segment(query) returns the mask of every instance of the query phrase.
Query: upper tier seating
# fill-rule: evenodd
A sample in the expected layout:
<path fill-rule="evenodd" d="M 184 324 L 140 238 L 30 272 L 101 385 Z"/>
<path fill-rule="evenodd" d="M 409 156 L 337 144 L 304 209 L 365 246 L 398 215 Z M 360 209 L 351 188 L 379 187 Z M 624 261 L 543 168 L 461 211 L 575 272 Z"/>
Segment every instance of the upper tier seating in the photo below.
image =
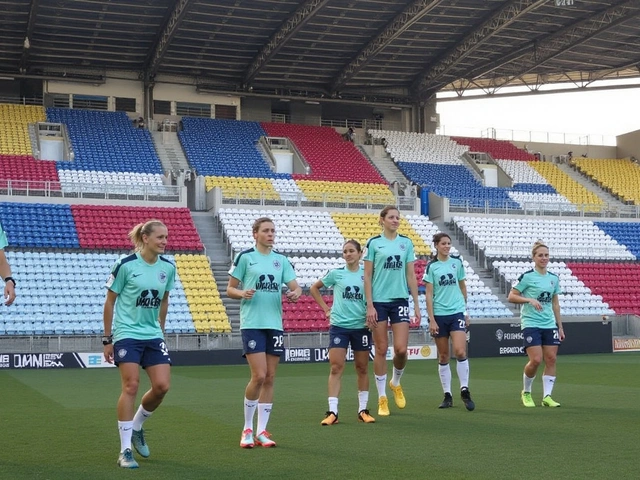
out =
<path fill-rule="evenodd" d="M 594 193 L 588 190 L 583 186 L 574 180 L 567 174 L 558 168 L 557 165 L 551 163 L 535 161 L 528 164 L 543 176 L 555 189 L 560 194 L 567 198 L 571 202 L 578 205 L 585 204 L 590 206 L 585 207 L 585 211 L 599 211 L 604 202 Z"/>
<path fill-rule="evenodd" d="M 621 199 L 622 201 L 635 204 L 640 204 L 640 190 L 638 187 L 640 184 L 640 166 L 633 162 L 627 159 L 601 159 L 580 158 L 573 159 L 571 163 L 580 171 L 589 177 L 599 185 Z"/>
<path fill-rule="evenodd" d="M 216 187 L 221 187 L 223 197 L 243 199 L 259 199 L 263 198 L 267 200 L 280 200 L 280 195 L 275 189 L 271 179 L 259 178 L 233 177 L 207 176 L 205 179 L 205 188 L 208 191 Z"/>
<path fill-rule="evenodd" d="M 352 143 L 344 140 L 340 134 L 332 128 L 328 127 L 274 123 L 262 123 L 263 128 L 269 137 L 287 137 L 293 142 L 311 167 L 311 175 L 294 174 L 293 177 L 297 179 L 338 181 L 343 182 L 378 183 L 387 184 L 387 182 Z"/>
<path fill-rule="evenodd" d="M 431 163 L 440 164 L 452 164 L 456 165 L 461 164 L 459 157 L 469 148 L 458 144 L 445 136 L 412 132 L 405 132 L 381 130 L 368 130 L 373 139 L 386 140 L 386 150 L 395 162 Z"/>
<path fill-rule="evenodd" d="M 470 151 L 475 152 L 482 152 L 489 153 L 494 159 L 521 160 L 530 161 L 535 160 L 535 156 L 515 146 L 511 142 L 486 138 L 456 137 L 450 137 L 459 144 L 468 146 Z"/>
<path fill-rule="evenodd" d="M 615 314 L 608 303 L 603 301 L 603 296 L 593 294 L 591 289 L 581 280 L 581 276 L 573 270 L 572 264 L 552 261 L 548 265 L 548 271 L 558 275 L 560 282 L 561 292 L 558 296 L 560 303 L 562 315 L 608 315 Z M 493 265 L 504 278 L 508 285 L 512 285 L 518 278 L 523 273 L 534 268 L 533 262 L 513 261 L 496 261 Z"/>
<path fill-rule="evenodd" d="M 367 203 L 386 204 L 395 204 L 395 199 L 393 194 L 386 185 L 379 184 L 348 182 L 318 181 L 297 179 L 296 183 L 300 189 L 304 194 L 305 198 L 310 201 L 320 201 L 344 203 L 348 201 L 351 204 L 356 203 L 369 204 Z"/>
<path fill-rule="evenodd" d="M 169 232 L 167 251 L 200 251 L 204 249 L 188 209 L 184 208 L 123 207 L 92 205 L 72 205 L 71 209 L 75 220 L 80 247 L 91 249 L 131 249 L 131 243 L 127 235 L 136 224 L 153 219 L 161 220 L 167 227 Z"/>
<path fill-rule="evenodd" d="M 183 117 L 184 129 L 178 135 L 190 165 L 197 171 L 198 175 L 211 176 L 216 176 L 262 178 L 291 178 L 286 174 L 274 174 L 255 146 L 259 138 L 266 135 L 260 124 L 256 122 Z"/>
<path fill-rule="evenodd" d="M 602 297 L 617 314 L 640 314 L 640 265 L 636 264 L 592 263 L 572 263 L 567 264 L 574 274 L 592 291 Z"/>
<path fill-rule="evenodd" d="M 3 188 L 7 188 L 8 184 L 7 180 L 11 180 L 11 185 L 13 189 L 26 188 L 27 184 L 21 180 L 29 181 L 29 188 L 36 189 L 41 189 L 45 188 L 45 182 L 54 182 L 49 184 L 49 188 L 53 190 L 59 190 L 58 177 L 55 162 L 49 161 L 37 160 L 33 157 L 29 155 L 0 155 L 0 184 Z"/>
<path fill-rule="evenodd" d="M 553 258 L 568 259 L 589 259 L 636 260 L 635 255 L 608 235 L 595 224 L 589 221 L 521 219 L 468 217 L 456 216 L 453 221 L 475 245 L 489 258 L 530 258 L 532 245 L 540 239 L 547 245 Z"/>
<path fill-rule="evenodd" d="M 19 298 L 11 308 L 5 310 L 0 318 L 0 335 L 98 335 L 104 331 L 102 315 L 105 295 L 105 282 L 112 266 L 120 254 L 76 253 L 60 253 L 8 251 L 7 258 L 14 271 L 20 272 Z M 170 295 L 170 306 L 166 317 L 166 333 L 193 333 L 195 329 L 180 278 L 179 268 L 175 286 Z"/>
<path fill-rule="evenodd" d="M 9 246 L 14 247 L 65 248 L 79 248 L 78 238 L 70 205 L 52 204 L 2 202 L 0 206 L 0 220 L 8 238 Z"/>
<path fill-rule="evenodd" d="M 167 190 L 164 185 L 163 180 L 163 175 L 150 173 L 120 172 L 87 171 L 81 170 L 66 170 L 62 169 L 57 172 L 60 179 L 60 183 L 63 191 L 74 191 L 80 189 L 83 191 L 90 192 L 102 191 L 106 189 L 111 193 L 136 194 L 168 194 Z"/>
<path fill-rule="evenodd" d="M 74 162 L 57 162 L 57 170 L 80 170 L 110 172 L 130 172 L 162 174 L 162 168 L 161 163 L 156 153 L 149 130 L 134 128 L 125 112 L 111 112 L 67 109 L 47 108 L 47 119 L 52 122 L 63 123 L 67 125 L 75 157 Z M 131 184 L 137 180 L 132 178 Z"/>
<path fill-rule="evenodd" d="M 530 162 L 526 162 L 514 160 L 495 160 L 498 164 L 513 180 L 513 184 L 520 184 L 524 183 L 527 184 L 548 185 L 547 179 L 531 166 Z M 553 193 L 553 189 L 552 192 L 545 192 L 548 193 Z"/>
<path fill-rule="evenodd" d="M 42 107 L 38 106 L 31 106 L 7 104 L 0 104 L 0 155 L 12 155 L 23 156 L 32 155 L 32 148 L 28 128 L 29 123 L 41 122 L 46 120 L 46 116 Z"/>
<path fill-rule="evenodd" d="M 618 222 L 594 222 L 598 227 L 622 245 L 625 245 L 630 252 L 634 254 L 638 258 L 640 258 L 640 223 Z"/>

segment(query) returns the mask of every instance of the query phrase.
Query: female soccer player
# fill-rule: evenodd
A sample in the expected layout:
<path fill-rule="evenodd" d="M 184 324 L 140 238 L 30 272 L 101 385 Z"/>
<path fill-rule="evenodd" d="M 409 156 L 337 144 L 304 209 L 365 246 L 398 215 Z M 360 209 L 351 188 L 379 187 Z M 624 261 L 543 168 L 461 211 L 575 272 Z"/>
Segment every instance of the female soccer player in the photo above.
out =
<path fill-rule="evenodd" d="M 449 341 L 450 337 L 457 362 L 457 371 L 460 382 L 461 396 L 467 410 L 472 411 L 475 407 L 468 388 L 469 376 L 469 365 L 466 349 L 466 330 L 469 325 L 469 316 L 466 310 L 467 298 L 466 281 L 464 266 L 460 257 L 455 255 L 450 255 L 451 237 L 445 233 L 437 233 L 433 238 L 433 242 L 436 252 L 435 257 L 427 265 L 423 279 L 426 285 L 426 301 L 429 320 L 429 331 L 435 339 L 439 361 L 439 374 L 445 398 L 438 408 L 448 408 L 453 406 L 453 400 L 451 392 L 451 379 Z"/>
<path fill-rule="evenodd" d="M 8 246 L 7 236 L 0 224 L 0 277 L 4 279 L 5 285 L 3 293 L 4 300 L 4 304 L 8 306 L 14 302 L 16 297 L 15 290 L 16 282 L 12 276 L 11 268 L 6 257 L 4 249 Z"/>
<path fill-rule="evenodd" d="M 118 260 L 113 267 L 106 285 L 108 289 L 103 311 L 104 331 L 103 343 L 105 360 L 111 363 L 115 362 L 120 371 L 122 388 L 117 407 L 121 449 L 117 464 L 124 468 L 137 468 L 138 464 L 132 454 L 131 443 L 142 457 L 148 457 L 150 453 L 142 427 L 143 423 L 160 405 L 170 386 L 170 355 L 164 340 L 164 327 L 168 310 L 169 292 L 174 286 L 176 267 L 161 255 L 165 251 L 168 235 L 167 227 L 159 220 L 151 220 L 134 227 L 129 236 L 135 247 L 135 252 Z M 139 365 L 145 369 L 152 386 L 143 396 L 140 405 L 134 416 L 134 408 L 139 382 Z"/>
<path fill-rule="evenodd" d="M 266 429 L 273 402 L 274 379 L 278 363 L 283 352 L 282 285 L 286 284 L 290 291 L 285 294 L 289 302 L 297 302 L 302 292 L 296 280 L 296 276 L 292 266 L 286 257 L 272 250 L 275 237 L 275 229 L 273 221 L 266 217 L 260 217 L 254 223 L 252 229 L 256 246 L 238 254 L 231 266 L 227 294 L 230 298 L 241 300 L 240 314 L 243 345 L 244 352 L 251 371 L 251 378 L 245 390 L 244 407 L 244 416 L 245 422 L 240 442 L 241 448 L 251 448 L 255 445 L 266 447 L 276 447 L 275 443 Z M 253 420 L 256 409 L 258 409 L 257 434 L 254 439 Z"/>
<path fill-rule="evenodd" d="M 523 390 L 521 396 L 522 401 L 525 407 L 536 407 L 531 394 L 532 385 L 540 363 L 544 360 L 545 366 L 543 374 L 543 393 L 542 406 L 551 407 L 559 407 L 560 403 L 553 400 L 551 396 L 556 378 L 556 360 L 558 347 L 565 338 L 560 312 L 560 306 L 558 296 L 560 290 L 559 279 L 557 275 L 547 271 L 547 266 L 549 262 L 549 248 L 538 240 L 533 246 L 532 253 L 535 268 L 522 274 L 511 290 L 508 299 L 512 303 L 523 304 L 521 312 L 521 326 L 524 340 L 524 347 L 529 359 L 524 369 L 523 378 Z"/>
<path fill-rule="evenodd" d="M 386 416 L 390 415 L 386 393 L 387 366 L 386 357 L 388 346 L 387 322 L 390 322 L 393 334 L 394 355 L 393 360 L 393 374 L 390 384 L 396 405 L 400 408 L 406 407 L 406 400 L 400 382 L 407 360 L 407 351 L 410 321 L 407 284 L 414 302 L 416 322 L 420 323 L 417 282 L 414 269 L 415 256 L 413 243 L 408 237 L 398 234 L 400 219 L 399 210 L 393 206 L 387 206 L 381 211 L 379 221 L 383 229 L 382 234 L 370 238 L 367 243 L 364 259 L 364 283 L 367 306 L 367 325 L 372 329 L 375 348 L 374 369 L 378 398 L 378 415 Z"/>
<path fill-rule="evenodd" d="M 371 332 L 366 326 L 366 304 L 364 298 L 364 271 L 359 263 L 362 256 L 361 244 L 354 240 L 348 240 L 343 247 L 343 256 L 347 266 L 329 271 L 323 278 L 315 282 L 310 289 L 311 295 L 322 309 L 330 320 L 329 341 L 329 360 L 331 369 L 328 382 L 329 408 L 321 426 L 338 424 L 338 399 L 348 346 L 350 345 L 353 352 L 357 376 L 358 396 L 358 421 L 366 423 L 374 423 L 375 419 L 369 414 L 367 407 L 369 392 L 368 363 L 372 340 Z M 334 288 L 333 304 L 330 309 L 323 299 L 319 289 L 324 288 Z"/>

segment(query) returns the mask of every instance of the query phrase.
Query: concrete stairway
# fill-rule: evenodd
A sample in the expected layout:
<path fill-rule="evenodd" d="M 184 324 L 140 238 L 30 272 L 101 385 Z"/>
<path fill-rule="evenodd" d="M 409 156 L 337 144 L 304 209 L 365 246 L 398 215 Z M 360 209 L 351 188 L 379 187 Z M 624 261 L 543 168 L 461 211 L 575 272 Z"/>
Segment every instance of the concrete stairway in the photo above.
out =
<path fill-rule="evenodd" d="M 240 308 L 240 301 L 227 298 L 226 291 L 228 280 L 228 273 L 231 263 L 231 259 L 228 245 L 223 236 L 221 228 L 217 220 L 211 213 L 205 212 L 191 212 L 196 228 L 205 247 L 207 255 L 209 259 L 212 272 L 219 290 L 233 332 L 239 332 L 240 322 L 239 310 Z"/>
<path fill-rule="evenodd" d="M 181 170 L 189 170 L 190 168 L 186 158 L 184 154 L 176 132 L 161 132 L 153 131 L 152 134 L 153 142 L 160 161 L 165 172 Z"/>
<path fill-rule="evenodd" d="M 360 151 L 376 169 L 390 184 L 395 181 L 401 184 L 410 183 L 404 175 L 399 169 L 388 154 L 381 148 L 376 148 L 372 145 L 359 145 L 357 146 Z M 380 151 L 384 151 L 384 156 L 374 153 Z"/>

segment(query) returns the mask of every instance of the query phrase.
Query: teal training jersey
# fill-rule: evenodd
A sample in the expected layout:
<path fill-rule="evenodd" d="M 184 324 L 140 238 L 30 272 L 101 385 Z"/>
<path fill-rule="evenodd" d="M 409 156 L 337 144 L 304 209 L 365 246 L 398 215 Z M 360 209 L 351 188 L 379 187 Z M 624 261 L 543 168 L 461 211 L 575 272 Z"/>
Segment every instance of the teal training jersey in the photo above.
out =
<path fill-rule="evenodd" d="M 382 235 L 378 235 L 369 239 L 366 245 L 364 260 L 373 263 L 372 290 L 372 301 L 377 302 L 389 302 L 399 299 L 408 299 L 409 295 L 406 272 L 406 263 L 415 261 L 414 247 L 412 241 L 404 235 L 398 235 L 394 240 L 390 240 Z"/>
<path fill-rule="evenodd" d="M 1 224 L 0 227 L 0 251 L 8 246 L 7 236 Z"/>
<path fill-rule="evenodd" d="M 441 261 L 436 258 L 428 263 L 423 278 L 424 281 L 433 284 L 433 311 L 434 315 L 451 315 L 457 313 L 464 312 L 466 308 L 464 297 L 460 288 L 459 282 L 466 279 L 463 262 L 459 256 L 451 255 L 445 262 Z"/>
<path fill-rule="evenodd" d="M 239 253 L 236 257 L 228 273 L 241 283 L 243 289 L 256 289 L 252 299 L 242 299 L 240 309 L 241 329 L 271 329 L 282 330 L 282 286 L 296 279 L 295 272 L 287 257 L 277 252 L 273 251 L 266 255 L 258 252 L 254 247 Z"/>
<path fill-rule="evenodd" d="M 527 303 L 522 305 L 521 314 L 521 328 L 556 328 L 556 322 L 552 307 L 552 298 L 560 292 L 560 284 L 558 276 L 550 272 L 543 275 L 532 269 L 526 272 L 519 277 L 513 288 L 522 294 L 524 297 L 536 299 L 544 307 L 541 311 L 536 310 L 534 307 Z"/>
<path fill-rule="evenodd" d="M 364 294 L 364 270 L 361 266 L 357 271 L 353 272 L 346 267 L 330 270 L 321 280 L 324 285 L 328 288 L 333 287 L 333 303 L 331 310 L 330 323 L 332 325 L 348 329 L 360 329 L 365 328 L 366 316 L 366 304 Z"/>
<path fill-rule="evenodd" d="M 112 332 L 114 342 L 124 339 L 132 339 L 141 340 L 159 338 L 163 338 L 163 334 L 158 318 L 161 302 L 165 294 L 173 288 L 175 280 L 176 269 L 173 263 L 161 256 L 151 265 L 144 261 L 137 252 L 119 259 L 114 265 L 105 286 L 110 290 L 118 294 L 115 305 Z"/>

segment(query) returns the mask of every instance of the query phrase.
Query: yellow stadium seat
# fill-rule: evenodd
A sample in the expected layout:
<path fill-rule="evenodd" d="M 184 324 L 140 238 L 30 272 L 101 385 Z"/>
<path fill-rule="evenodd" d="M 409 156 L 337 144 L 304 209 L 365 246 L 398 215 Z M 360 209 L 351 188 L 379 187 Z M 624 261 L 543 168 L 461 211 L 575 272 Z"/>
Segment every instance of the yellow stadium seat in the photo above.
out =
<path fill-rule="evenodd" d="M 580 158 L 572 160 L 572 164 L 580 171 L 589 177 L 595 182 L 625 203 L 632 204 L 640 204 L 640 191 L 638 187 L 640 184 L 640 166 L 633 162 L 627 159 L 602 159 Z"/>

